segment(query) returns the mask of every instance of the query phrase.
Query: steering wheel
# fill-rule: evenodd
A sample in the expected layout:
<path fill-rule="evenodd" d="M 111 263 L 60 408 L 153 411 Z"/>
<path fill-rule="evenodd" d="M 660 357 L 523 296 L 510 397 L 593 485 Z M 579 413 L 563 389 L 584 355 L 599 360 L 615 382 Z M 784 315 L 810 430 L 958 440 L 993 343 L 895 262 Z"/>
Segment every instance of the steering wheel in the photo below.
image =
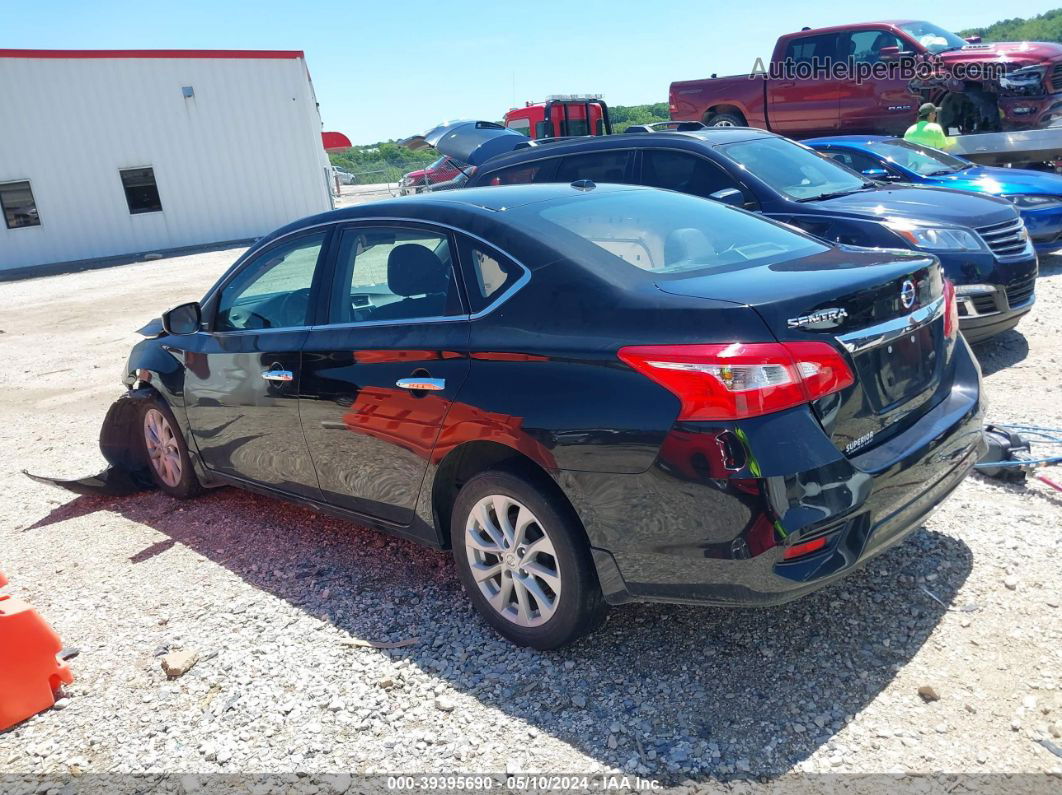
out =
<path fill-rule="evenodd" d="M 309 288 L 303 288 L 284 295 L 277 307 L 277 316 L 280 320 L 279 326 L 300 326 L 306 324 L 310 290 Z M 274 325 L 267 321 L 267 326 Z"/>

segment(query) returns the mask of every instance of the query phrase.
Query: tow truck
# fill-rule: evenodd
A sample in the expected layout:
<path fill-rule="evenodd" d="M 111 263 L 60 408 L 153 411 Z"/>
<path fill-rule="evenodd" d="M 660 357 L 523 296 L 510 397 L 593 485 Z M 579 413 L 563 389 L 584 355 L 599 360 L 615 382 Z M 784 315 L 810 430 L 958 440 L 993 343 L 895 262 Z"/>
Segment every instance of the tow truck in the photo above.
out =
<path fill-rule="evenodd" d="M 503 126 L 535 139 L 561 137 L 612 134 L 612 126 L 607 105 L 600 94 L 564 94 L 550 96 L 543 102 L 526 102 L 524 106 L 510 109 L 503 117 Z"/>

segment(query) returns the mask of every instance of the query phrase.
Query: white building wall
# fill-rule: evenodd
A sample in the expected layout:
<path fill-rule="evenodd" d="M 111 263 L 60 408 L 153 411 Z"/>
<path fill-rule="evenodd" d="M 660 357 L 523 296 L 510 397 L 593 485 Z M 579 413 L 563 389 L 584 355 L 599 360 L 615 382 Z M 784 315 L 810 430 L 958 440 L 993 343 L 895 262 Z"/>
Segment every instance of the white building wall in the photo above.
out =
<path fill-rule="evenodd" d="M 320 120 L 306 65 L 302 58 L 0 58 L 0 183 L 29 179 L 41 222 L 40 226 L 8 229 L 0 218 L 0 270 L 258 237 L 297 218 L 331 209 L 327 156 L 322 147 Z M 119 169 L 152 166 L 162 203 L 162 212 L 129 214 Z M 195 97 L 184 98 L 181 87 L 192 86 Z"/>

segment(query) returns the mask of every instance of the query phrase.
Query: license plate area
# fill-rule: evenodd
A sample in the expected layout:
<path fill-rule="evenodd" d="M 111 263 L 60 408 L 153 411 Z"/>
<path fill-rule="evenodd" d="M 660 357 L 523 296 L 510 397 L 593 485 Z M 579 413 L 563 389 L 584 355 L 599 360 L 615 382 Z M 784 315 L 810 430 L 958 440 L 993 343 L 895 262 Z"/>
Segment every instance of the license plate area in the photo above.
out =
<path fill-rule="evenodd" d="M 875 383 L 871 396 L 878 412 L 887 411 L 892 407 L 918 395 L 931 381 L 936 371 L 938 353 L 932 324 L 927 324 L 867 351 L 859 358 L 865 383 Z"/>

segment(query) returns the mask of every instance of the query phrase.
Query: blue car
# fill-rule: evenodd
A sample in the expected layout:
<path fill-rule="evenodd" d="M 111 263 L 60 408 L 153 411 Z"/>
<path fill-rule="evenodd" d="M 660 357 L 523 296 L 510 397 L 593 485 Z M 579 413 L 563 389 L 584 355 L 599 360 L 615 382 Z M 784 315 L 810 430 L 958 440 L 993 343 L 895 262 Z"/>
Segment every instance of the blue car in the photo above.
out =
<path fill-rule="evenodd" d="M 1008 199 L 1016 205 L 1037 251 L 1048 252 L 1062 248 L 1062 176 L 1038 171 L 980 166 L 942 151 L 896 138 L 881 136 L 840 136 L 807 140 L 806 144 L 866 176 L 883 181 L 933 186 L 976 192 Z"/>

